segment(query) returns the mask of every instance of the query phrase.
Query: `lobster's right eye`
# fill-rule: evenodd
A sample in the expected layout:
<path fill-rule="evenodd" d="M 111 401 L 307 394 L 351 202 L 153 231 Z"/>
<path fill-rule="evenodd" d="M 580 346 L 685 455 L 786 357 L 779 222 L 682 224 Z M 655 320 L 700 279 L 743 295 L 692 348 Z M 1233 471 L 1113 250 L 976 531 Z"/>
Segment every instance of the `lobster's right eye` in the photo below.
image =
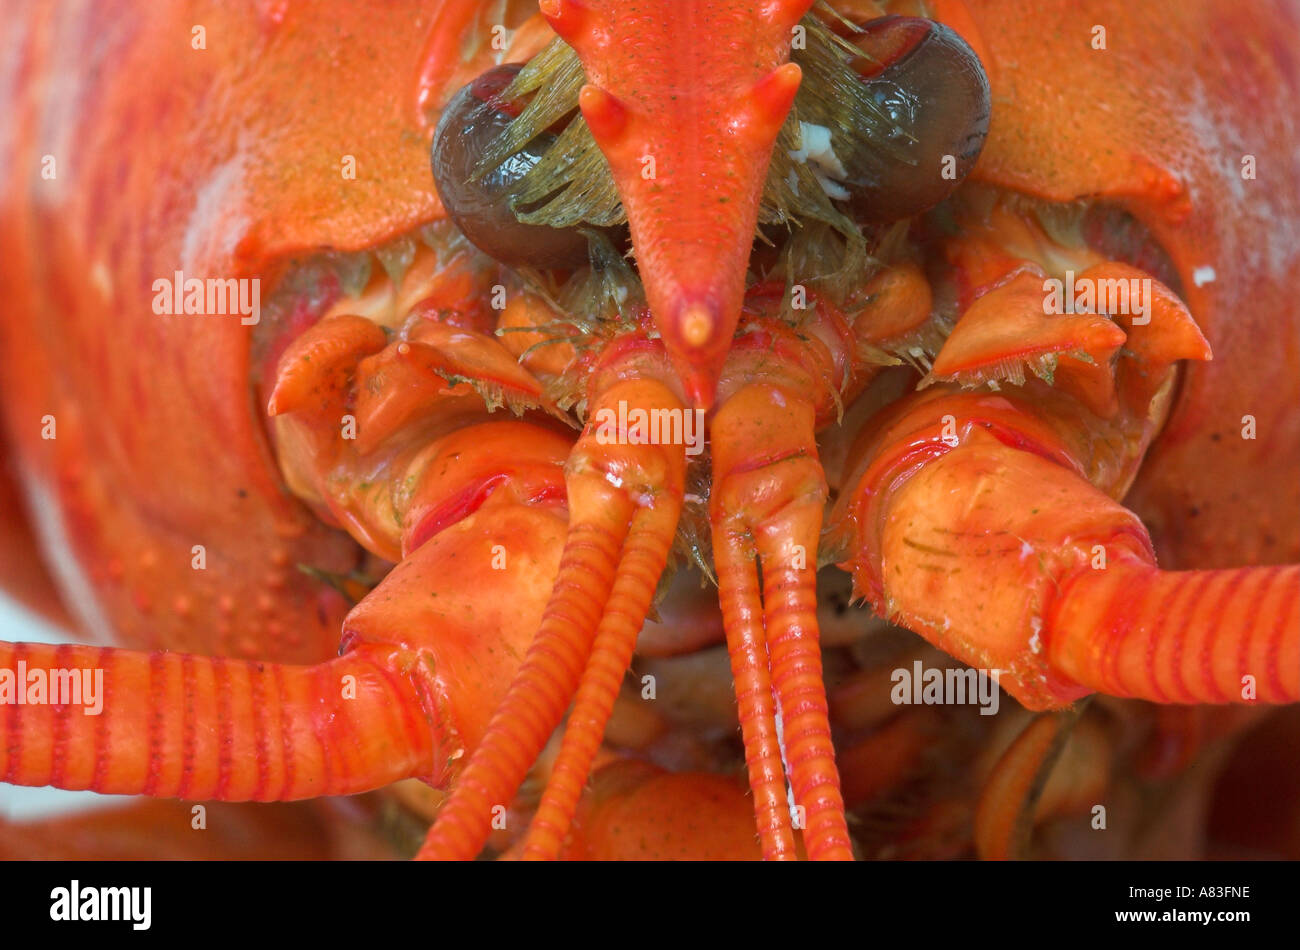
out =
<path fill-rule="evenodd" d="M 588 240 L 575 228 L 559 228 L 521 223 L 510 208 L 508 198 L 512 186 L 536 165 L 555 137 L 545 132 L 478 180 L 471 180 L 474 167 L 486 148 L 512 120 L 519 110 L 499 96 L 522 67 L 514 63 L 491 69 L 460 90 L 446 106 L 434 134 L 431 159 L 434 183 L 445 209 L 469 241 L 490 256 L 508 265 L 542 268 L 576 267 L 588 261 Z"/>

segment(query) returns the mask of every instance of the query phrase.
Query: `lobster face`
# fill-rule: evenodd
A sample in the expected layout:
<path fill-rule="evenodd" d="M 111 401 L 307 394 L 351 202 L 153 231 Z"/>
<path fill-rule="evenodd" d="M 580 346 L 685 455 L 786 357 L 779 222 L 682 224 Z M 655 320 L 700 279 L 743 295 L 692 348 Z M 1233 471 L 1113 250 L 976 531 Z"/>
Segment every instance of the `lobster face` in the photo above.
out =
<path fill-rule="evenodd" d="M 7 95 L 16 100 L 5 155 L 0 207 L 16 226 L 0 238 L 5 291 L 6 427 L 42 541 L 82 628 L 107 643 L 318 666 L 189 666 L 134 654 L 61 656 L 114 674 L 156 705 L 196 703 L 227 730 L 211 750 L 180 728 L 149 735 L 152 756 L 200 763 L 175 775 L 132 745 L 101 775 L 97 739 L 51 753 L 54 720 L 5 721 L 37 754 L 0 760 L 2 779 L 190 797 L 287 798 L 352 792 L 414 775 L 454 788 L 423 854 L 473 857 L 567 708 L 574 705 L 524 852 L 556 855 L 575 811 L 589 839 L 640 794 L 639 814 L 695 814 L 688 839 L 710 853 L 749 853 L 752 804 L 766 856 L 849 857 L 818 638 L 817 566 L 838 560 L 875 610 L 1002 682 L 1029 709 L 1058 709 L 1093 691 L 1184 703 L 1236 701 L 1245 675 L 1268 702 L 1300 699 L 1295 568 L 1174 574 L 1154 568 L 1271 564 L 1300 555 L 1300 508 L 1295 319 L 1285 291 L 1296 248 L 1295 124 L 1277 104 L 1296 92 L 1300 23 L 1287 7 L 1245 22 L 1225 3 L 1059 5 L 1047 44 L 1040 3 L 835 3 L 851 23 L 791 1 L 638 6 L 545 0 L 539 6 L 468 3 L 190 5 L 137 20 L 101 6 L 73 19 L 42 10 L 9 40 Z M 671 593 L 641 644 L 678 638 L 668 654 L 726 639 L 753 802 L 731 783 L 608 765 L 599 741 L 665 565 L 694 558 L 717 577 L 721 612 Z M 1046 282 L 1074 271 L 1091 281 L 1148 281 L 1146 312 L 1047 312 Z M 1033 736 L 1010 751 L 1003 773 L 1043 767 Z M 605 766 L 595 800 L 577 801 L 592 763 Z M 1221 623 L 1211 632 L 1189 606 L 1209 598 Z M 692 768 L 726 769 L 722 755 L 692 751 Z M 209 279 L 234 282 L 214 313 Z M 1242 594 L 1273 631 L 1256 636 Z M 1248 415 L 1268 439 L 1237 439 Z M 265 740 L 273 721 L 286 736 L 282 754 Z M 1037 732 L 1074 722 L 1057 712 Z"/>

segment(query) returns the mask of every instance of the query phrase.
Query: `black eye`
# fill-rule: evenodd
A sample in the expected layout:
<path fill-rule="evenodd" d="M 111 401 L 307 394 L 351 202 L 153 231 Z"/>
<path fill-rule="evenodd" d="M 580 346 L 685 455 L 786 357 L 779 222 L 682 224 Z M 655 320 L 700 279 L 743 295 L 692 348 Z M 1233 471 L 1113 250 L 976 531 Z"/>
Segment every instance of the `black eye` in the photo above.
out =
<path fill-rule="evenodd" d="M 890 16 L 870 20 L 846 39 L 867 55 L 853 64 L 867 86 L 870 97 L 898 127 L 890 136 L 893 153 L 902 156 L 902 161 L 863 155 L 850 186 L 852 208 L 858 219 L 889 222 L 928 210 L 945 198 L 971 170 L 987 136 L 990 114 L 990 91 L 986 75 L 975 53 L 952 29 L 933 21 L 914 17 Z"/>
<path fill-rule="evenodd" d="M 587 239 L 575 228 L 554 228 L 519 222 L 507 203 L 510 188 L 535 166 L 555 138 L 546 132 L 477 181 L 471 181 L 472 170 L 486 147 L 519 112 L 518 105 L 501 100 L 500 94 L 522 67 L 514 63 L 491 69 L 460 90 L 444 109 L 433 138 L 431 158 L 435 186 L 445 209 L 470 242 L 487 254 L 507 265 L 546 268 L 573 268 L 587 262 Z"/>

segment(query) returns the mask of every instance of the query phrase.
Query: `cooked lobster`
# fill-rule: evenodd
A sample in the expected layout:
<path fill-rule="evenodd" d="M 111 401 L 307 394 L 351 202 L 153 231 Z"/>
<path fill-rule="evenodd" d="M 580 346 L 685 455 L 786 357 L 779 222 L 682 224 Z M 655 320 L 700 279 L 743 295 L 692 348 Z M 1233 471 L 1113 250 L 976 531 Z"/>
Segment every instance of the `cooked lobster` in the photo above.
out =
<path fill-rule="evenodd" d="M 1293 4 L 1052 2 L 541 0 L 540 5 L 415 0 L 378 6 L 269 0 L 260 3 L 56 4 L 6 12 L 0 59 L 0 260 L 7 554 L 26 600 L 65 623 L 76 645 L 0 642 L 0 781 L 198 801 L 283 801 L 351 795 L 418 778 L 441 793 L 399 792 L 431 824 L 420 858 L 651 856 L 847 859 L 859 855 L 1024 854 L 1034 822 L 1112 802 L 1133 773 L 1166 780 L 1259 721 L 1267 705 L 1300 703 L 1300 333 L 1290 282 L 1300 260 L 1299 16 Z M 970 683 L 985 673 L 1018 702 L 988 721 L 929 701 L 919 682 Z M 101 715 L 53 691 L 92 671 L 103 676 Z M 1241 713 L 1206 718 L 1205 704 L 1237 704 Z"/>

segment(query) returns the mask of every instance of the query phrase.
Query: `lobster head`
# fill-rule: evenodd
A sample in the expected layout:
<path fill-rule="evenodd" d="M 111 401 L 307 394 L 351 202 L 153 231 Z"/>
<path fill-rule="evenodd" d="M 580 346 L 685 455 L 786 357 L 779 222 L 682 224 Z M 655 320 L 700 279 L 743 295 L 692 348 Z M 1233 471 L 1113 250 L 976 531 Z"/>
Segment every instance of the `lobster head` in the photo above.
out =
<path fill-rule="evenodd" d="M 541 0 L 540 4 L 402 1 L 376 7 L 269 0 L 253 5 L 171 4 L 142 19 L 99 4 L 72 17 L 45 8 L 7 36 L 0 89 L 15 100 L 6 165 L 0 207 L 14 226 L 0 237 L 0 271 L 11 307 L 0 328 L 10 360 L 5 420 L 42 541 L 86 631 L 133 645 L 314 662 L 335 652 L 350 589 L 373 566 L 338 526 L 378 557 L 400 562 L 384 588 L 408 596 L 399 618 L 412 631 L 431 622 L 426 587 L 472 587 L 463 552 L 494 558 L 497 538 L 513 538 L 526 566 L 490 583 L 482 614 L 455 600 L 462 655 L 438 668 L 439 687 L 474 707 L 441 742 L 438 775 L 480 739 L 509 676 L 479 663 L 498 634 L 512 656 L 526 649 L 558 566 L 559 519 L 552 513 L 484 514 L 479 536 L 451 530 L 505 482 L 529 505 L 561 499 L 568 437 L 541 425 L 462 437 L 434 460 L 400 444 L 382 460 L 429 477 L 488 448 L 511 469 L 426 506 L 414 501 L 405 521 L 372 497 L 360 466 L 337 491 L 340 458 L 324 431 L 357 413 L 366 465 L 393 432 L 452 438 L 411 420 L 436 396 L 459 425 L 504 402 L 539 420 L 587 397 L 574 366 L 613 392 L 621 370 L 589 358 L 571 339 L 631 334 L 618 358 L 660 340 L 674 373 L 637 397 L 709 411 L 760 374 L 761 351 L 728 376 L 738 329 L 798 304 L 803 282 L 862 309 L 892 300 L 899 325 L 835 344 L 886 363 L 919 362 L 929 383 L 984 384 L 1022 359 L 1049 381 L 1057 353 L 1080 354 L 1061 385 L 1100 420 L 1122 415 L 1112 377 L 1083 367 L 1111 361 L 1126 336 L 1107 321 L 1055 322 L 1026 348 L 1019 306 L 1045 274 L 1017 265 L 1059 237 L 1086 263 L 1117 260 L 1155 278 L 1196 316 L 1132 347 L 1154 365 L 1207 357 L 1177 378 L 1124 376 L 1118 394 L 1166 428 L 1147 460 L 1084 473 L 1135 508 L 1170 564 L 1277 561 L 1300 553 L 1270 521 L 1300 513 L 1300 489 L 1269 452 L 1296 460 L 1300 421 L 1285 411 L 1300 395 L 1287 282 L 1295 267 L 1300 193 L 1288 170 L 1295 122 L 1277 111 L 1278 90 L 1296 90 L 1300 21 L 1281 1 L 1252 19 L 1218 0 L 1167 5 L 859 0 L 813 10 L 810 0 L 666 3 Z M 193 316 L 184 278 L 218 274 L 259 288 L 232 320 Z M 348 638 L 371 637 L 400 655 L 414 644 L 368 599 L 346 621 Z M 545 317 L 508 310 L 499 323 L 522 343 L 490 347 L 500 280 L 547 302 Z M 939 305 L 965 314 L 942 361 L 923 331 L 936 269 Z M 1246 416 L 1270 435 L 1205 466 L 1199 460 Z M 1074 688 L 1017 671 L 1012 687 L 1041 705 L 1068 701 Z M 857 283 L 875 254 L 896 260 L 901 283 Z M 791 429 L 833 417 L 830 398 L 788 414 Z M 944 642 L 961 658 L 1001 667 L 1002 654 Z M 805 445 L 781 453 L 751 432 L 756 458 L 805 458 Z M 821 511 L 786 526 L 816 548 Z M 309 425 L 267 422 L 314 406 L 329 410 Z M 594 323 L 566 305 L 578 292 L 604 309 Z M 765 339 L 783 354 L 803 344 L 778 328 Z M 591 513 L 569 483 L 570 523 Z M 410 334 L 407 316 L 451 312 Z M 57 439 L 32 423 L 46 413 L 59 422 Z M 846 359 L 821 368 L 840 385 Z M 715 432 L 740 430 L 715 410 Z M 661 478 L 681 494 L 680 471 Z"/>

